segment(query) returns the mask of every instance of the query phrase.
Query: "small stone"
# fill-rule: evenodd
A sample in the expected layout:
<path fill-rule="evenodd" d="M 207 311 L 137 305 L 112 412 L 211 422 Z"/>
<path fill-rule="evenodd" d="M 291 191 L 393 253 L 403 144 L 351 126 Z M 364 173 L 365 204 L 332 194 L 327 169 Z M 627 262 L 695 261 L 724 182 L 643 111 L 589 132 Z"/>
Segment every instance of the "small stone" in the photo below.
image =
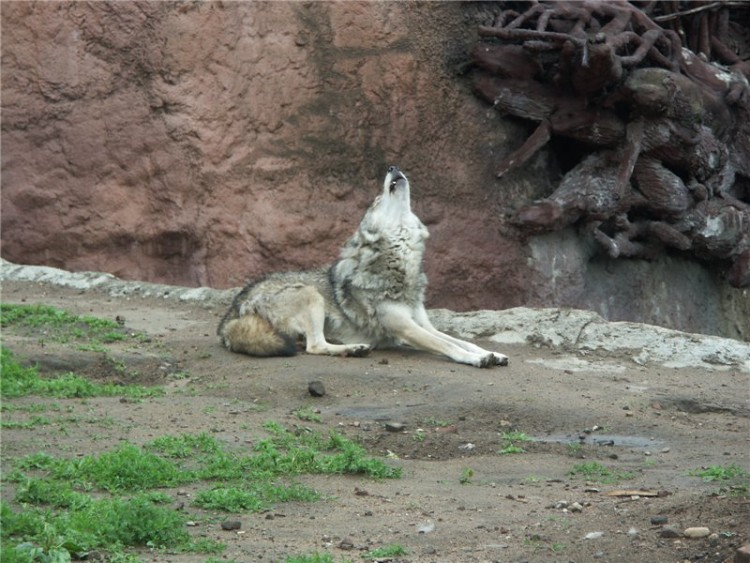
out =
<path fill-rule="evenodd" d="M 571 513 L 572 512 L 582 512 L 583 508 L 581 504 L 577 502 L 573 502 L 570 506 Z"/>
<path fill-rule="evenodd" d="M 404 430 L 406 426 L 405 424 L 396 422 L 389 422 L 385 424 L 385 429 L 390 432 L 400 432 Z"/>
<path fill-rule="evenodd" d="M 221 523 L 221 528 L 228 531 L 233 530 L 239 530 L 241 527 L 241 522 L 237 520 L 226 520 Z"/>
<path fill-rule="evenodd" d="M 750 544 L 746 544 L 737 549 L 735 553 L 734 563 L 750 563 Z"/>
<path fill-rule="evenodd" d="M 585 539 L 589 540 L 598 539 L 604 536 L 604 532 L 598 531 L 594 532 L 591 532 L 587 534 L 586 533 Z"/>
<path fill-rule="evenodd" d="M 316 380 L 309 382 L 308 387 L 308 391 L 311 396 L 316 397 L 320 397 L 325 396 L 326 392 L 324 385 L 321 381 Z"/>
<path fill-rule="evenodd" d="M 690 538 L 702 538 L 707 537 L 711 534 L 709 528 L 705 527 L 690 527 L 685 529 L 683 533 L 685 537 Z"/>
<path fill-rule="evenodd" d="M 345 538 L 337 546 L 339 549 L 348 551 L 354 549 L 354 545 L 352 541 L 347 538 Z"/>
<path fill-rule="evenodd" d="M 682 535 L 679 529 L 674 526 L 670 525 L 664 525 L 659 533 L 660 537 L 667 538 L 674 538 L 679 537 Z"/>
<path fill-rule="evenodd" d="M 663 525 L 668 523 L 668 517 L 664 515 L 657 515 L 651 517 L 650 522 L 653 525 Z"/>

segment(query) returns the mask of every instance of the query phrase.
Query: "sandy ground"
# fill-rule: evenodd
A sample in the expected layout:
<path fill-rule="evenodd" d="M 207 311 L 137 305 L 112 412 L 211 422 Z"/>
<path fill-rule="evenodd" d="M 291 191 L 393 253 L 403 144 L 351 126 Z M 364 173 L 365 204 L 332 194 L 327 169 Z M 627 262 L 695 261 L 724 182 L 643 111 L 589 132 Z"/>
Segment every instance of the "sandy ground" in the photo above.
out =
<path fill-rule="evenodd" d="M 224 515 L 202 519 L 190 532 L 227 543 L 223 558 L 239 561 L 282 561 L 290 555 L 330 552 L 336 560 L 360 561 L 365 550 L 399 543 L 409 552 L 404 561 L 424 562 L 487 561 L 614 561 L 631 562 L 732 561 L 738 547 L 750 542 L 750 497 L 728 492 L 689 474 L 700 467 L 738 465 L 750 471 L 750 381 L 747 373 L 735 367 L 712 370 L 639 365 L 623 353 L 591 353 L 584 357 L 533 342 L 504 346 L 482 343 L 510 356 L 511 365 L 482 371 L 418 352 L 402 350 L 376 351 L 366 358 L 317 357 L 301 354 L 291 358 L 256 359 L 228 353 L 219 346 L 214 330 L 224 310 L 221 305 L 152 297 L 114 297 L 101 290 L 75 290 L 37 282 L 3 282 L 3 303 L 47 303 L 80 314 L 123 319 L 127 327 L 148 333 L 152 341 L 113 349 L 113 357 L 127 366 L 132 382 L 163 385 L 167 396 L 133 404 L 110 398 L 56 401 L 83 420 L 109 420 L 109 424 L 68 424 L 63 433 L 56 425 L 3 431 L 2 459 L 39 451 L 68 456 L 102 452 L 125 440 L 140 444 L 166 434 L 208 432 L 234 446 L 250 448 L 263 434 L 262 423 L 274 420 L 286 426 L 306 425 L 324 433 L 332 428 L 362 443 L 370 453 L 403 468 L 402 479 L 379 481 L 347 476 L 303 476 L 300 480 L 324 494 L 323 502 L 278 504 L 271 512 Z M 115 380 L 119 377 L 96 352 L 81 352 L 6 331 L 2 345 L 50 370 L 75 370 L 101 380 Z M 616 471 L 633 472 L 633 478 L 613 484 L 590 483 L 569 473 L 573 466 L 594 460 Z M 525 453 L 500 454 L 507 443 L 501 435 L 514 429 L 536 439 L 521 444 Z M 669 537 L 655 517 L 680 532 L 690 527 L 708 527 L 711 535 L 703 538 Z M 174 562 L 205 561 L 205 556 L 143 553 L 143 559 Z M 302 422 L 292 412 L 304 406 L 318 410 L 322 422 Z M 224 517 L 241 520 L 241 530 L 223 531 L 219 524 Z M 312 398 L 307 384 L 321 380 L 327 394 Z M 402 431 L 388 431 L 387 423 L 404 424 Z M 644 492 L 630 495 L 611 494 L 624 489 Z M 3 488 L 3 498 L 12 498 L 12 487 Z M 3 418 L 23 420 L 21 412 Z"/>

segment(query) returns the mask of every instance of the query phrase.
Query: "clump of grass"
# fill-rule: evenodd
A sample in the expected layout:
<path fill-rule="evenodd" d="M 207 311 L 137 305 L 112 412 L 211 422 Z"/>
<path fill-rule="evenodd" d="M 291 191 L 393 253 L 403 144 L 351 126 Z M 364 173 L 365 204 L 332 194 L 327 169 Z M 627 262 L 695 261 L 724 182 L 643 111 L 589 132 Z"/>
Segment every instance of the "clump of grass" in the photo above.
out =
<path fill-rule="evenodd" d="M 731 464 L 727 466 L 711 466 L 693 470 L 688 473 L 692 476 L 699 477 L 707 482 L 716 482 L 720 484 L 719 492 L 723 493 L 727 492 L 733 495 L 742 496 L 748 496 L 750 493 L 750 472 L 735 464 Z"/>
<path fill-rule="evenodd" d="M 408 555 L 407 550 L 402 546 L 398 544 L 392 544 L 394 545 L 385 546 L 371 550 L 361 556 L 365 559 L 386 559 L 396 557 L 404 556 Z"/>
<path fill-rule="evenodd" d="M 297 409 L 292 413 L 300 420 L 304 421 L 311 422 L 321 423 L 322 421 L 320 414 L 314 410 L 312 406 L 305 406 Z"/>
<path fill-rule="evenodd" d="M 115 553 L 127 547 L 178 548 L 189 550 L 191 546 L 191 539 L 185 528 L 186 517 L 177 511 L 156 505 L 146 495 L 137 495 L 129 499 L 115 498 L 93 499 L 74 510 L 52 512 L 46 509 L 34 508 L 20 512 L 15 512 L 5 504 L 2 505 L 4 560 L 6 551 L 29 550 L 21 546 L 29 545 L 48 552 L 53 548 L 58 552 L 68 552 L 68 562 L 71 556 L 78 557 L 93 549 L 114 549 Z M 23 538 L 15 550 L 7 544 L 11 538 Z M 67 559 L 41 559 L 36 560 L 63 561 Z"/>
<path fill-rule="evenodd" d="M 3 399 L 19 398 L 30 395 L 59 398 L 87 398 L 99 396 L 124 396 L 136 399 L 147 398 L 164 395 L 164 390 L 157 387 L 147 387 L 136 385 L 126 385 L 104 384 L 92 382 L 74 373 L 67 373 L 54 378 L 42 378 L 36 367 L 25 367 L 19 364 L 12 353 L 3 346 L 0 350 L 0 394 Z"/>
<path fill-rule="evenodd" d="M 524 453 L 525 449 L 517 444 L 534 440 L 531 437 L 520 431 L 510 431 L 508 432 L 504 432 L 500 434 L 501 438 L 505 441 L 505 445 L 499 452 L 499 454 L 503 455 Z"/>
<path fill-rule="evenodd" d="M 57 458 L 42 452 L 18 459 L 5 479 L 17 483 L 14 503 L 25 508 L 17 512 L 6 504 L 2 504 L 2 561 L 65 561 L 94 549 L 107 550 L 108 556 L 127 557 L 126 550 L 137 547 L 206 553 L 221 552 L 221 545 L 205 538 L 193 540 L 185 528 L 186 516 L 168 506 L 171 499 L 163 490 L 189 484 L 211 483 L 209 487 L 196 493 L 192 505 L 203 509 L 238 512 L 263 510 L 279 502 L 320 500 L 319 492 L 293 481 L 294 477 L 303 473 L 360 474 L 375 478 L 392 478 L 400 476 L 400 470 L 368 456 L 362 447 L 334 432 L 327 437 L 315 432 L 293 433 L 271 421 L 263 426 L 269 435 L 258 442 L 252 452 L 227 448 L 214 437 L 204 433 L 194 435 L 162 436 L 141 447 L 125 442 L 109 452 L 72 459 Z"/>
<path fill-rule="evenodd" d="M 398 478 L 400 470 L 368 456 L 360 446 L 333 432 L 326 437 L 314 432 L 294 434 L 277 424 L 269 422 L 264 426 L 270 435 L 259 442 L 251 453 L 226 448 L 212 436 L 205 434 L 160 437 L 142 447 L 124 443 L 109 452 L 70 460 L 39 453 L 20 458 L 4 480 L 17 482 L 15 502 L 26 509 L 17 513 L 7 505 L 2 505 L 2 538 L 4 547 L 3 560 L 17 556 L 23 561 L 63 561 L 92 549 L 107 549 L 109 556 L 133 547 L 166 548 L 171 550 L 207 553 L 221 552 L 221 546 L 209 539 L 192 540 L 184 528 L 186 516 L 165 505 L 171 500 L 161 489 L 212 481 L 211 487 L 195 494 L 193 505 L 204 509 L 237 512 L 262 510 L 279 502 L 320 500 L 319 493 L 291 480 L 301 473 L 361 474 L 376 478 Z"/>
<path fill-rule="evenodd" d="M 474 470 L 471 468 L 464 468 L 461 473 L 459 478 L 459 482 L 463 485 L 470 484 L 474 476 Z"/>
<path fill-rule="evenodd" d="M 595 461 L 574 465 L 572 469 L 568 472 L 571 477 L 582 477 L 587 480 L 607 484 L 613 484 L 623 480 L 627 480 L 633 478 L 633 473 L 614 470 L 610 469 Z"/>
<path fill-rule="evenodd" d="M 728 466 L 711 466 L 690 471 L 690 475 L 699 477 L 708 482 L 717 481 L 729 481 L 737 479 L 746 479 L 750 478 L 750 473 L 736 464 L 732 464 Z"/>
<path fill-rule="evenodd" d="M 89 316 L 79 316 L 60 309 L 41 304 L 28 305 L 24 304 L 0 304 L 0 327 L 5 328 L 14 327 L 35 330 L 44 328 L 46 337 L 57 342 L 66 343 L 72 340 L 94 343 L 110 343 L 123 340 L 130 336 L 117 322 L 105 319 Z"/>
<path fill-rule="evenodd" d="M 285 563 L 335 563 L 332 555 L 326 553 L 322 554 L 315 553 L 310 555 L 306 555 L 290 556 L 285 559 Z"/>

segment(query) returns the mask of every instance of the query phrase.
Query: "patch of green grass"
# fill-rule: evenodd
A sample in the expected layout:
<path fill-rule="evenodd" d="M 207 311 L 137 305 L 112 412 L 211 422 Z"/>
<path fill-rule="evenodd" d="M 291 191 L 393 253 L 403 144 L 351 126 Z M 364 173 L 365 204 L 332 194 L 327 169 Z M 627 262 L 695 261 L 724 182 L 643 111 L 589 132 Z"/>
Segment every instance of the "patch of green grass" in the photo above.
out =
<path fill-rule="evenodd" d="M 500 434 L 501 438 L 505 441 L 505 445 L 498 453 L 502 455 L 516 454 L 525 453 L 525 449 L 517 444 L 534 440 L 531 437 L 522 432 L 516 431 L 508 431 Z"/>
<path fill-rule="evenodd" d="M 310 555 L 306 555 L 290 556 L 285 559 L 285 563 L 335 563 L 332 555 L 326 553 L 322 554 L 315 553 Z"/>
<path fill-rule="evenodd" d="M 510 431 L 508 432 L 504 432 L 500 434 L 501 438 L 506 441 L 511 443 L 522 442 L 528 442 L 534 439 L 522 432 L 518 431 Z"/>
<path fill-rule="evenodd" d="M 164 390 L 157 387 L 147 387 L 136 385 L 126 385 L 104 384 L 92 382 L 74 373 L 67 373 L 54 378 L 42 378 L 35 367 L 24 367 L 20 365 L 10 351 L 3 347 L 0 350 L 0 394 L 4 400 L 31 395 L 60 398 L 79 398 L 123 396 L 135 399 L 141 399 L 164 395 Z"/>
<path fill-rule="evenodd" d="M 180 436 L 164 436 L 156 439 L 146 445 L 147 449 L 157 451 L 169 457 L 178 458 L 187 458 L 197 454 L 215 454 L 222 451 L 222 447 L 216 438 L 205 432 L 195 435 L 184 434 Z"/>
<path fill-rule="evenodd" d="M 13 421 L 3 420 L 0 423 L 0 427 L 7 429 L 32 429 L 38 426 L 50 425 L 51 421 L 49 418 L 40 416 L 35 416 L 27 421 Z"/>
<path fill-rule="evenodd" d="M 3 561 L 7 551 L 35 552 L 41 555 L 55 553 L 59 558 L 67 555 L 68 559 L 31 559 L 35 561 L 69 561 L 71 556 L 77 558 L 89 551 L 96 549 L 105 549 L 117 553 L 128 547 L 170 548 L 188 551 L 196 551 L 185 528 L 186 517 L 177 511 L 156 505 L 146 495 L 137 495 L 129 499 L 115 498 L 93 499 L 74 510 L 51 511 L 47 509 L 33 508 L 16 513 L 4 503 L 2 507 L 2 517 Z"/>
<path fill-rule="evenodd" d="M 502 455 L 516 454 L 525 453 L 525 450 L 521 447 L 514 444 L 510 444 L 505 447 L 501 449 L 498 453 Z"/>
<path fill-rule="evenodd" d="M 624 480 L 630 479 L 634 476 L 632 472 L 626 472 L 610 469 L 595 461 L 574 465 L 571 469 L 568 474 L 573 477 L 582 477 L 587 480 L 607 484 L 614 484 Z"/>
<path fill-rule="evenodd" d="M 301 473 L 363 474 L 374 478 L 391 478 L 400 476 L 400 470 L 368 456 L 360 446 L 333 432 L 327 437 L 314 432 L 293 433 L 273 422 L 263 426 L 270 435 L 259 442 L 251 453 L 227 448 L 212 436 L 205 434 L 159 437 L 141 448 L 127 442 L 108 452 L 71 459 L 57 458 L 41 452 L 18 459 L 3 480 L 17 483 L 14 504 L 24 509 L 16 513 L 8 504 L 2 507 L 3 562 L 10 551 L 25 561 L 52 561 L 54 557 L 76 556 L 91 549 L 106 550 L 111 561 L 126 555 L 125 550 L 135 547 L 162 548 L 177 552 L 219 553 L 223 547 L 212 539 L 192 539 L 185 529 L 186 516 L 168 506 L 172 499 L 162 490 L 189 484 L 212 482 L 210 488 L 197 491 L 192 505 L 209 510 L 240 512 L 262 510 L 280 502 L 320 500 L 319 492 L 289 480 Z"/>
<path fill-rule="evenodd" d="M 461 473 L 459 478 L 459 482 L 463 485 L 470 484 L 473 478 L 474 474 L 474 470 L 471 468 L 464 468 Z"/>
<path fill-rule="evenodd" d="M 247 483 L 240 487 L 219 487 L 209 490 L 200 492 L 195 496 L 194 505 L 210 510 L 219 510 L 229 512 L 259 512 L 278 502 L 290 502 L 295 501 L 312 502 L 320 499 L 320 494 L 310 488 L 297 484 L 276 484 L 269 481 L 262 481 L 255 483 Z"/>
<path fill-rule="evenodd" d="M 424 421 L 424 425 L 434 427 L 446 427 L 451 425 L 452 423 L 451 421 L 438 419 L 434 417 L 429 417 Z"/>
<path fill-rule="evenodd" d="M 299 419 L 303 421 L 321 423 L 322 421 L 320 414 L 316 412 L 314 408 L 310 406 L 305 406 L 297 409 L 291 413 Z"/>
<path fill-rule="evenodd" d="M 744 497 L 750 495 L 750 472 L 735 464 L 731 464 L 727 466 L 711 466 L 689 471 L 691 476 L 699 477 L 707 482 L 716 482 L 720 485 L 719 492 Z"/>
<path fill-rule="evenodd" d="M 83 341 L 94 344 L 99 343 L 109 343 L 124 340 L 130 336 L 117 322 L 105 319 L 89 316 L 79 316 L 57 308 L 41 304 L 28 305 L 0 304 L 0 327 L 6 329 L 10 327 L 30 329 L 35 331 L 43 329 L 47 338 L 58 342 L 67 343 L 71 341 Z"/>
<path fill-rule="evenodd" d="M 693 470 L 690 473 L 691 476 L 699 477 L 708 482 L 717 481 L 729 481 L 737 479 L 746 479 L 750 478 L 750 472 L 735 464 L 732 464 L 728 466 L 711 466 L 699 469 Z"/>
<path fill-rule="evenodd" d="M 365 559 L 386 559 L 396 557 L 404 556 L 408 555 L 407 550 L 402 546 L 398 544 L 392 544 L 394 545 L 385 546 L 371 550 L 361 556 Z"/>

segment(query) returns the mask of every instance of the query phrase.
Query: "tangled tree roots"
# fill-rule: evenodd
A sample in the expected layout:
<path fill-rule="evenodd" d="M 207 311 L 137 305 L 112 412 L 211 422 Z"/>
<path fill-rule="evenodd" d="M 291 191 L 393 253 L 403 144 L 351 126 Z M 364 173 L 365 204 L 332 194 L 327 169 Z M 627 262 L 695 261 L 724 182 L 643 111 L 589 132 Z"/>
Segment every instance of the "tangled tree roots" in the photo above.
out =
<path fill-rule="evenodd" d="M 729 264 L 728 279 L 735 287 L 750 287 L 750 97 L 748 57 L 731 44 L 744 28 L 731 20 L 750 20 L 750 6 L 735 2 L 627 2 L 623 0 L 528 2 L 525 11 L 503 10 L 493 23 L 479 28 L 480 41 L 473 50 L 475 92 L 498 110 L 539 124 L 526 141 L 498 165 L 498 177 L 524 164 L 555 135 L 569 139 L 566 158 L 576 161 L 550 196 L 518 211 L 517 222 L 528 231 L 553 230 L 575 223 L 582 225 L 610 256 L 654 257 L 666 247 Z"/>

